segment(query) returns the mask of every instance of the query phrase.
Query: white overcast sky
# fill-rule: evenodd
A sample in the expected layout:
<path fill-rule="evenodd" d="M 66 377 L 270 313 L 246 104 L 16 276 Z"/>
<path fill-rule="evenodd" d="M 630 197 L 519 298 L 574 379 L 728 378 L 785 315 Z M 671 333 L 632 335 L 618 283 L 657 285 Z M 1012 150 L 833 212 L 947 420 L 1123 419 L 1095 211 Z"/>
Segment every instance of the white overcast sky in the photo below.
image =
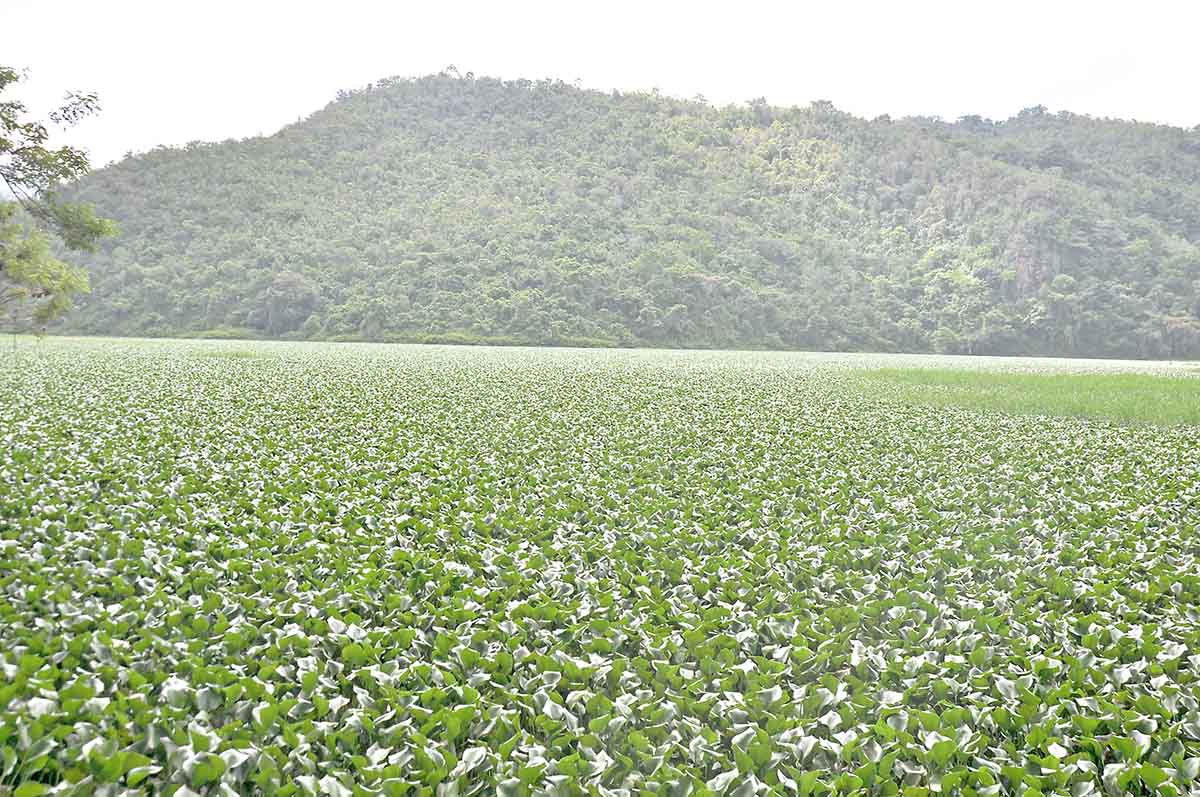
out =
<path fill-rule="evenodd" d="M 700 93 L 718 105 L 763 96 L 772 104 L 791 105 L 824 98 L 857 115 L 981 115 L 1003 119 L 1030 105 L 1185 126 L 1200 126 L 1200 0 L 1141 0 L 1134 2 L 1055 0 L 986 0 L 860 2 L 856 0 L 677 2 L 607 0 L 603 2 L 338 1 L 210 0 L 200 3 L 165 0 L 0 0 L 0 64 L 29 69 L 29 79 L 5 94 L 44 111 L 68 89 L 99 91 L 104 111 L 62 139 L 88 148 L 96 165 L 156 146 L 270 133 L 324 106 L 340 88 L 354 88 L 390 75 L 416 76 L 454 65 L 461 71 L 506 78 L 558 78 L 590 88 L 651 89 L 686 98 Z"/>

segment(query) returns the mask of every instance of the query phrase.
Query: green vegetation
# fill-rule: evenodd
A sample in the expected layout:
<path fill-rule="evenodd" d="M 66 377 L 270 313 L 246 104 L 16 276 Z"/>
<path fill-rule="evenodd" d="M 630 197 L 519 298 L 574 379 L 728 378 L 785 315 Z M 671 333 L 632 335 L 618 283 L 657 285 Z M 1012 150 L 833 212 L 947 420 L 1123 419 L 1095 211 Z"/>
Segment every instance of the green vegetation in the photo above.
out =
<path fill-rule="evenodd" d="M 295 343 L 50 340 L 0 353 L 0 792 L 38 794 L 290 795 L 452 797 L 927 795 L 1196 795 L 1200 779 L 1200 428 L 942 410 L 861 396 L 853 387 L 863 377 L 839 358 L 791 354 L 378 346 Z"/>
<path fill-rule="evenodd" d="M 14 200 L 4 201 L 5 194 L 0 192 L 0 324 L 11 330 L 27 324 L 44 324 L 71 309 L 73 298 L 89 290 L 87 271 L 53 257 L 50 236 L 54 236 L 65 249 L 92 253 L 101 238 L 116 233 L 111 221 L 97 217 L 89 204 L 60 201 L 60 186 L 87 173 L 90 164 L 82 150 L 67 146 L 50 148 L 47 124 L 26 118 L 26 107 L 18 100 L 0 99 L 0 184 Z M 94 94 L 69 94 L 64 105 L 48 114 L 50 123 L 70 125 L 98 111 L 98 100 Z M 0 66 L 0 94 L 20 80 L 20 75 L 11 68 Z"/>
<path fill-rule="evenodd" d="M 869 393 L 903 401 L 1023 414 L 1074 416 L 1112 419 L 1120 422 L 1200 425 L 1200 379 L 1195 375 L 1173 375 L 1130 373 L 1034 373 L 1015 371 L 939 368 L 885 368 L 867 372 L 863 376 Z"/>
<path fill-rule="evenodd" d="M 822 101 L 803 108 L 775 108 L 762 101 L 722 108 L 649 94 L 585 92 L 559 82 L 503 81 L 452 74 L 390 81 L 346 94 L 310 117 L 269 137 L 157 150 L 124 160 L 83 180 L 75 194 L 120 221 L 124 234 L 91 260 L 94 293 L 61 329 L 87 333 L 190 336 L 211 331 L 248 337 L 616 344 L 701 347 L 1200 358 L 1200 131 L 1096 119 L 1034 107 L 1009 120 L 857 119 Z"/>

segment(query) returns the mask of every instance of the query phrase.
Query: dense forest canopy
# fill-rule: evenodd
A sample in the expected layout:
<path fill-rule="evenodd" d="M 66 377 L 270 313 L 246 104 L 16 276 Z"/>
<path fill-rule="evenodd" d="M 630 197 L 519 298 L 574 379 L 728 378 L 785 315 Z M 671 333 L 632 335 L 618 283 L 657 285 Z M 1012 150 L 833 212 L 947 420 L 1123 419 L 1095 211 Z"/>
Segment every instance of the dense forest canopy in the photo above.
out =
<path fill-rule="evenodd" d="M 858 119 L 823 101 L 801 108 L 774 108 L 762 100 L 723 108 L 651 94 L 587 91 L 556 81 L 506 81 L 451 74 L 392 80 L 342 95 L 321 111 L 268 137 L 150 151 L 91 174 L 74 193 L 117 221 L 123 233 L 90 259 L 93 292 L 61 327 L 64 331 L 140 335 L 214 334 L 374 340 L 445 340 L 1200 358 L 1200 130 L 1097 119 L 1033 107 L 1008 120 Z"/>

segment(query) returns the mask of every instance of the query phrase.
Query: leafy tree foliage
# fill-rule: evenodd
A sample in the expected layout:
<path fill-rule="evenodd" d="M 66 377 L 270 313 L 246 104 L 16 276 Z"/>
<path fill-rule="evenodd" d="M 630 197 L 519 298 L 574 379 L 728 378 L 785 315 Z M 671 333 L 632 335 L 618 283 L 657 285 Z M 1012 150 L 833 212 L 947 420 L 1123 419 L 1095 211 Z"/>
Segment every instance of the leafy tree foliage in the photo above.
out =
<path fill-rule="evenodd" d="M 0 101 L 0 180 L 16 201 L 0 202 L 0 311 L 5 311 L 10 325 L 22 320 L 48 321 L 70 309 L 72 296 L 88 292 L 87 271 L 57 259 L 52 254 L 47 232 L 58 237 L 67 249 L 93 251 L 99 239 L 116 231 L 111 222 L 97 217 L 89 205 L 59 201 L 59 186 L 88 172 L 89 164 L 85 152 L 69 146 L 48 147 L 49 131 L 43 122 L 25 120 L 26 106 L 12 99 Z M 99 110 L 95 94 L 70 94 L 65 105 L 49 114 L 51 123 L 70 125 Z M 0 93 L 21 79 L 15 69 L 0 66 Z"/>
<path fill-rule="evenodd" d="M 340 98 L 309 118 L 268 137 L 151 151 L 83 179 L 75 194 L 120 220 L 126 234 L 93 258 L 94 292 L 65 330 L 133 334 L 246 334 L 303 338 L 490 341 L 1200 358 L 1200 132 L 1030 109 L 1009 120 L 858 119 L 823 101 L 801 108 L 773 108 L 763 100 L 723 108 L 651 94 L 583 91 L 558 81 L 506 81 L 447 73 L 413 80 L 390 79 Z"/>

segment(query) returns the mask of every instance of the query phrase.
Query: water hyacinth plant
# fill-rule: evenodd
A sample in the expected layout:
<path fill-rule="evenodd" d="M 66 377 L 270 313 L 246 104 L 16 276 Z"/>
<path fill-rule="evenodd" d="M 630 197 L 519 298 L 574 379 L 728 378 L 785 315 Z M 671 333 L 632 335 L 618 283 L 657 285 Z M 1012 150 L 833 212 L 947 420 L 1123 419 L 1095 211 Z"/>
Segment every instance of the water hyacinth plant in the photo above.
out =
<path fill-rule="evenodd" d="M 1200 795 L 1200 427 L 1026 414 L 863 389 L 862 360 L 804 355 L 379 346 L 47 340 L 0 356 L 0 794 L 327 795 L 566 797 L 833 795 Z"/>

